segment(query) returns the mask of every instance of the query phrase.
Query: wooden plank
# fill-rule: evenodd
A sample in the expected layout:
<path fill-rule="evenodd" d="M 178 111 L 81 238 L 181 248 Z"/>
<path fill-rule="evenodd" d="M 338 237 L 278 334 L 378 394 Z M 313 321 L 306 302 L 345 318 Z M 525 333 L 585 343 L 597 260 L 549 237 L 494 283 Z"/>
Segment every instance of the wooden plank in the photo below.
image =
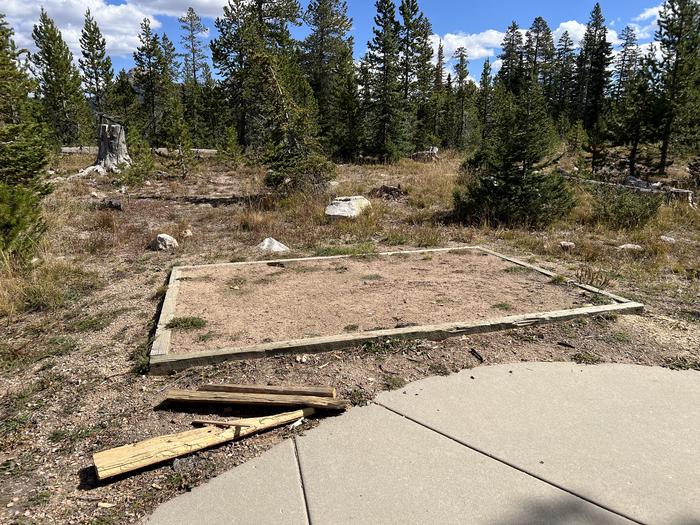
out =
<path fill-rule="evenodd" d="M 286 395 L 262 393 L 221 392 L 214 391 L 169 390 L 166 394 L 165 402 L 188 402 L 235 405 L 266 406 L 283 407 L 302 406 L 334 410 L 343 410 L 347 408 L 345 401 L 326 397 L 298 395 Z"/>
<path fill-rule="evenodd" d="M 532 270 L 552 278 L 557 276 L 557 273 L 526 262 L 519 259 L 510 257 L 481 246 L 479 246 L 475 249 L 494 256 L 512 263 Z M 572 281 L 570 283 L 577 287 L 597 294 L 603 295 L 621 303 L 626 303 L 633 302 L 628 299 L 600 289 L 592 286 Z"/>
<path fill-rule="evenodd" d="M 239 421 L 249 426 L 238 426 L 227 428 L 222 428 L 215 426 L 208 426 L 183 432 L 161 436 L 143 441 L 95 453 L 93 459 L 98 478 L 101 480 L 159 463 L 203 449 L 241 438 L 252 434 L 296 421 L 301 418 L 311 416 L 314 412 L 313 407 L 257 418 L 247 418 Z"/>
<path fill-rule="evenodd" d="M 244 427 L 251 425 L 241 423 L 242 419 L 239 419 L 231 421 L 225 421 L 205 419 L 196 419 L 192 421 L 192 425 L 198 426 L 211 425 L 225 427 L 233 427 L 237 426 Z"/>
<path fill-rule="evenodd" d="M 237 348 L 226 348 L 218 350 L 185 354 L 170 354 L 166 356 L 154 356 L 151 361 L 151 370 L 155 373 L 165 373 L 193 366 L 217 363 L 228 360 L 238 359 L 259 358 L 282 353 L 306 353 L 336 350 L 387 338 L 440 340 L 456 336 L 492 332 L 569 320 L 587 316 L 610 313 L 624 314 L 643 312 L 644 304 L 633 302 L 611 304 L 512 316 L 467 323 L 450 323 L 390 329 L 276 342 Z"/>
<path fill-rule="evenodd" d="M 163 302 L 153 343 L 151 347 L 150 356 L 163 355 L 168 355 L 171 344 L 171 337 L 172 331 L 166 326 L 174 317 L 177 299 L 180 286 L 181 271 L 178 267 L 174 267 L 171 272 L 165 297 Z"/>
<path fill-rule="evenodd" d="M 229 384 L 209 384 L 198 387 L 199 391 L 212 391 L 240 393 L 264 393 L 284 395 L 298 395 L 336 398 L 337 396 L 335 388 L 327 386 L 306 386 L 302 385 L 296 386 L 281 386 L 259 385 Z"/>

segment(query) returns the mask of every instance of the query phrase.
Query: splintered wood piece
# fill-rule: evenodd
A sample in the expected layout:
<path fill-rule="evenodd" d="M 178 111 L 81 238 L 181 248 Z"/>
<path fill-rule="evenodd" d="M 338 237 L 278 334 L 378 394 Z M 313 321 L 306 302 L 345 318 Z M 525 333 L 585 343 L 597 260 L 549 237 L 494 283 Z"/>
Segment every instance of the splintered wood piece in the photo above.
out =
<path fill-rule="evenodd" d="M 335 410 L 346 410 L 346 404 L 343 400 L 325 397 L 313 396 L 252 393 L 201 391 L 177 390 L 171 390 L 166 393 L 166 401 L 173 402 L 192 402 L 237 405 L 266 406 L 280 406 L 284 407 L 301 406 Z"/>
<path fill-rule="evenodd" d="M 93 459 L 98 479 L 101 480 L 162 462 L 206 448 L 242 438 L 252 434 L 297 421 L 301 418 L 311 416 L 315 411 L 312 407 L 263 417 L 240 419 L 237 426 L 226 428 L 215 426 L 207 426 L 183 432 L 161 436 L 103 451 L 94 454 Z"/>
<path fill-rule="evenodd" d="M 285 395 L 302 395 L 323 397 L 336 398 L 337 396 L 335 388 L 327 386 L 280 386 L 258 385 L 228 384 L 209 384 L 198 387 L 199 391 L 212 391 L 242 393 L 265 393 Z"/>

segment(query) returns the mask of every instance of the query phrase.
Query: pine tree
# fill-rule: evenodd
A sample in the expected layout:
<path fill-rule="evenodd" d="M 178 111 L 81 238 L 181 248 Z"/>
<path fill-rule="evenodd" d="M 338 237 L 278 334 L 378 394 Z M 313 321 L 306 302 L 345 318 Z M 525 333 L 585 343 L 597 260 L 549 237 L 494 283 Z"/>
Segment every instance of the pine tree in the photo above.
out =
<path fill-rule="evenodd" d="M 29 258 L 44 228 L 40 203 L 40 197 L 49 190 L 43 183 L 44 169 L 48 155 L 42 130 L 33 120 L 29 93 L 35 88 L 26 68 L 21 64 L 24 52 L 17 49 L 12 28 L 7 23 L 4 15 L 0 13 L 0 252 L 12 257 Z"/>
<path fill-rule="evenodd" d="M 110 87 L 107 97 L 108 104 L 107 109 L 111 116 L 123 124 L 127 128 L 127 132 L 134 120 L 133 116 L 138 110 L 139 103 L 137 94 L 134 89 L 128 75 L 124 69 L 121 69 Z"/>
<path fill-rule="evenodd" d="M 82 58 L 78 60 L 82 75 L 82 80 L 85 91 L 91 99 L 97 112 L 102 114 L 106 109 L 106 97 L 113 80 L 113 72 L 111 59 L 106 53 L 106 42 L 100 30 L 89 9 L 87 9 L 85 14 L 83 27 L 80 39 Z"/>
<path fill-rule="evenodd" d="M 432 113 L 433 109 L 431 102 L 433 91 L 433 78 L 434 74 L 432 62 L 433 54 L 433 49 L 430 37 L 432 33 L 432 27 L 427 17 L 422 16 L 418 24 L 415 56 L 416 60 L 414 105 L 415 119 L 413 134 L 413 145 L 416 150 L 424 150 L 437 143 L 437 139 L 432 133 Z"/>
<path fill-rule="evenodd" d="M 377 13 L 374 19 L 373 38 L 368 44 L 368 67 L 371 73 L 370 77 L 372 98 L 370 111 L 372 116 L 371 131 L 373 148 L 372 153 L 386 162 L 396 161 L 406 150 L 405 114 L 401 91 L 399 61 L 399 25 L 396 19 L 395 7 L 392 0 L 377 0 L 376 5 Z"/>
<path fill-rule="evenodd" d="M 576 120 L 578 116 L 575 112 L 574 98 L 576 81 L 576 58 L 573 41 L 569 35 L 568 31 L 564 31 L 559 39 L 556 50 L 554 66 L 553 81 L 553 98 L 552 102 L 553 110 L 553 115 L 561 122 L 569 123 L 572 119 Z M 562 134 L 566 132 L 568 125 L 560 126 L 559 132 Z"/>
<path fill-rule="evenodd" d="M 516 22 L 512 22 L 506 32 L 501 46 L 502 51 L 498 58 L 502 61 L 502 66 L 496 77 L 498 81 L 502 83 L 507 90 L 515 94 L 519 93 L 526 76 L 524 70 L 524 52 L 522 36 Z"/>
<path fill-rule="evenodd" d="M 698 82 L 700 78 L 700 6 L 696 0 L 665 0 L 659 15 L 656 39 L 659 43 L 662 56 L 660 67 L 662 90 L 661 156 L 660 169 L 663 174 L 669 162 L 668 158 L 672 140 L 682 129 L 691 136 L 697 133 L 699 112 L 692 104 L 698 102 Z"/>
<path fill-rule="evenodd" d="M 133 55 L 135 65 L 134 80 L 134 86 L 142 98 L 142 115 L 140 127 L 149 139 L 150 144 L 154 145 L 159 141 L 162 107 L 166 89 L 163 66 L 165 62 L 159 36 L 153 32 L 148 18 L 144 18 L 141 24 L 141 31 L 139 35 L 139 45 Z"/>
<path fill-rule="evenodd" d="M 340 114 L 350 115 L 354 104 L 349 86 L 354 80 L 354 73 L 351 62 L 353 41 L 348 34 L 352 26 L 352 21 L 347 15 L 347 3 L 343 0 L 311 0 L 305 14 L 305 19 L 311 31 L 302 44 L 303 56 L 302 66 L 315 96 L 318 108 L 318 122 L 325 149 L 332 153 L 337 153 L 339 149 L 344 150 L 343 155 L 348 154 L 348 130 L 341 131 L 336 128 L 336 118 L 342 118 Z M 351 103 L 351 108 L 341 108 L 334 105 L 340 103 Z M 334 141 L 340 137 L 343 145 L 338 148 Z M 343 117 L 343 127 L 348 126 L 348 121 Z M 350 146 L 350 150 L 357 149 Z"/>
<path fill-rule="evenodd" d="M 431 100 L 431 107 L 432 133 L 434 138 L 441 139 L 444 129 L 445 90 L 445 64 L 444 47 L 441 40 L 438 46 L 437 60 L 432 74 L 434 79 Z"/>
<path fill-rule="evenodd" d="M 621 33 L 620 36 L 623 42 L 621 50 L 615 62 L 615 69 L 613 75 L 614 80 L 613 99 L 615 105 L 618 105 L 622 99 L 626 97 L 626 93 L 630 83 L 636 76 L 641 56 L 634 27 L 626 26 Z"/>
<path fill-rule="evenodd" d="M 41 102 L 43 119 L 50 127 L 53 138 L 58 144 L 77 144 L 87 140 L 93 133 L 90 112 L 82 92 L 80 75 L 73 62 L 72 54 L 55 23 L 42 8 L 38 25 L 33 26 L 32 36 L 38 51 L 31 56 L 34 74 L 38 82 L 38 92 Z"/>
<path fill-rule="evenodd" d="M 355 67 L 352 55 L 351 49 L 346 49 L 346 55 L 340 57 L 335 67 L 330 88 L 331 93 L 328 114 L 328 119 L 331 124 L 328 132 L 329 141 L 332 146 L 332 156 L 344 159 L 354 159 L 359 155 L 362 143 L 362 132 L 360 102 Z"/>
<path fill-rule="evenodd" d="M 585 32 L 577 62 L 577 87 L 579 116 L 582 120 L 587 131 L 591 135 L 595 126 L 600 127 L 600 120 L 604 113 L 606 101 L 605 95 L 608 89 L 610 78 L 610 72 L 608 68 L 612 59 L 612 46 L 607 40 L 607 29 L 600 4 L 596 3 L 592 12 Z"/>
<path fill-rule="evenodd" d="M 465 185 L 457 187 L 454 194 L 455 214 L 463 220 L 531 227 L 545 226 L 570 211 L 573 206 L 573 197 L 560 176 L 538 173 L 534 167 L 552 149 L 552 126 L 539 85 L 532 81 L 522 86 L 520 96 L 507 90 L 505 82 L 497 82 L 494 92 L 493 127 L 474 158 L 466 163 L 466 169 L 473 172 L 473 179 Z"/>
<path fill-rule="evenodd" d="M 476 104 L 477 108 L 477 113 L 481 135 L 481 143 L 484 143 L 490 132 L 491 116 L 493 97 L 493 81 L 491 75 L 491 65 L 488 57 L 484 63 L 480 80 Z"/>
<path fill-rule="evenodd" d="M 201 116 L 203 100 L 202 86 L 204 78 L 204 70 L 207 66 L 202 37 L 207 31 L 199 16 L 191 6 L 186 13 L 178 19 L 182 33 L 180 41 L 184 50 L 183 59 L 183 81 L 182 94 L 184 109 L 189 131 L 194 139 L 198 144 L 203 142 L 205 133 L 202 127 Z"/>
<path fill-rule="evenodd" d="M 457 61 L 455 68 L 455 77 L 456 87 L 455 100 L 457 110 L 455 136 L 454 145 L 459 148 L 464 148 L 467 141 L 467 135 L 468 123 L 467 119 L 469 99 L 468 84 L 468 58 L 466 48 L 460 47 L 454 52 L 454 57 Z"/>
<path fill-rule="evenodd" d="M 528 31 L 526 35 L 525 54 L 525 69 L 528 76 L 536 79 L 540 83 L 548 108 L 551 106 L 553 95 L 553 79 L 554 55 L 555 53 L 552 32 L 547 23 L 542 17 L 537 17 Z"/>

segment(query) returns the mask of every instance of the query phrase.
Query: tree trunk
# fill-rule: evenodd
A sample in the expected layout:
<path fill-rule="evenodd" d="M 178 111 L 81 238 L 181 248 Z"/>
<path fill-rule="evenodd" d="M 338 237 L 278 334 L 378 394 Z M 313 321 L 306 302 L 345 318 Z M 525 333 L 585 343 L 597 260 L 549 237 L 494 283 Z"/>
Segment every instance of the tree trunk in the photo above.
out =
<path fill-rule="evenodd" d="M 131 165 L 131 160 L 127 148 L 124 129 L 120 124 L 112 123 L 103 123 L 100 125 L 99 142 L 99 149 L 96 164 L 103 167 L 106 171 L 118 171 L 120 166 L 127 166 Z"/>

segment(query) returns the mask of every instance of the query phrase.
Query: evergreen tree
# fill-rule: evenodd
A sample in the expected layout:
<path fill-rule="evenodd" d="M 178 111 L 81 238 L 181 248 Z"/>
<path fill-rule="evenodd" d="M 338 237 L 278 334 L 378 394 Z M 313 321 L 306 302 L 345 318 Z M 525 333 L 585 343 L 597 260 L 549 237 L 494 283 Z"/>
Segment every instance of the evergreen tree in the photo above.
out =
<path fill-rule="evenodd" d="M 535 166 L 552 148 L 552 126 L 539 85 L 535 82 L 529 82 L 522 86 L 521 95 L 516 95 L 508 90 L 504 82 L 497 82 L 494 93 L 493 128 L 475 156 L 465 166 L 473 178 L 457 188 L 454 193 L 455 211 L 459 218 L 470 221 L 534 227 L 540 227 L 548 224 L 570 211 L 573 206 L 573 198 L 562 178 L 557 175 L 542 174 L 535 170 Z"/>
<path fill-rule="evenodd" d="M 698 119 L 700 112 L 694 104 L 700 101 L 698 95 L 700 75 L 700 6 L 696 0 L 665 0 L 659 15 L 656 39 L 659 44 L 662 57 L 660 68 L 661 84 L 662 88 L 661 109 L 662 121 L 660 129 L 661 135 L 661 150 L 660 169 L 663 174 L 667 168 L 671 142 L 675 135 L 681 135 L 680 130 L 691 136 L 695 135 L 699 126 Z"/>
<path fill-rule="evenodd" d="M 139 102 L 137 94 L 134 89 L 128 75 L 124 69 L 121 69 L 110 87 L 107 98 L 108 102 L 107 110 L 115 119 L 119 121 L 128 129 L 134 120 L 133 116 L 138 110 L 138 106 Z"/>
<path fill-rule="evenodd" d="M 524 52 L 522 36 L 516 22 L 512 22 L 506 32 L 501 46 L 502 50 L 499 58 L 502 62 L 502 66 L 496 77 L 498 81 L 502 83 L 507 90 L 514 94 L 518 94 L 524 82 L 525 77 L 524 68 Z"/>
<path fill-rule="evenodd" d="M 493 97 L 493 83 L 491 75 L 491 65 L 488 57 L 484 63 L 480 80 L 476 104 L 477 108 L 477 113 L 481 135 L 481 143 L 483 143 L 490 132 L 491 116 Z"/>
<path fill-rule="evenodd" d="M 634 28 L 630 26 L 626 26 L 621 33 L 622 44 L 622 48 L 615 62 L 615 69 L 613 75 L 614 80 L 613 99 L 614 104 L 617 105 L 626 97 L 627 91 L 638 72 L 639 62 L 641 57 L 636 35 Z"/>
<path fill-rule="evenodd" d="M 405 114 L 401 91 L 399 61 L 399 25 L 396 19 L 395 7 L 392 0 L 377 0 L 376 5 L 377 13 L 374 19 L 373 38 L 368 44 L 368 67 L 371 74 L 370 78 L 372 98 L 370 109 L 371 119 L 372 153 L 386 162 L 396 161 L 407 150 L 406 137 Z"/>
<path fill-rule="evenodd" d="M 165 62 L 159 36 L 152 31 L 149 18 L 144 18 L 141 24 L 141 31 L 139 35 L 139 45 L 133 55 L 135 65 L 134 78 L 134 87 L 140 95 L 143 102 L 141 108 L 142 114 L 140 127 L 149 139 L 150 144 L 155 145 L 159 140 L 163 101 L 167 87 L 164 75 L 164 67 Z"/>
<path fill-rule="evenodd" d="M 360 102 L 358 90 L 358 83 L 351 48 L 345 50 L 346 55 L 340 57 L 335 67 L 330 88 L 331 94 L 328 113 L 328 119 L 330 123 L 328 135 L 332 156 L 344 159 L 354 159 L 359 155 L 362 143 L 362 132 Z"/>
<path fill-rule="evenodd" d="M 42 130 L 33 120 L 29 93 L 35 88 L 26 68 L 20 64 L 24 52 L 16 48 L 13 29 L 7 24 L 4 15 L 0 13 L 0 252 L 13 257 L 27 258 L 31 255 L 44 228 L 40 203 L 40 197 L 49 190 L 43 182 L 44 169 L 48 155 Z"/>
<path fill-rule="evenodd" d="M 205 142 L 206 131 L 202 122 L 203 100 L 203 83 L 205 79 L 204 71 L 207 66 L 202 37 L 207 31 L 199 16 L 191 6 L 186 13 L 178 19 L 182 33 L 180 42 L 184 50 L 183 57 L 183 81 L 182 94 L 184 110 L 190 134 L 198 144 Z"/>
<path fill-rule="evenodd" d="M 596 3 L 588 22 L 577 61 L 577 88 L 579 116 L 582 120 L 587 131 L 591 135 L 595 126 L 600 127 L 600 120 L 603 115 L 606 101 L 605 96 L 608 89 L 610 78 L 609 66 L 612 59 L 612 46 L 607 40 L 607 30 L 601 8 L 599 3 Z"/>
<path fill-rule="evenodd" d="M 416 61 L 414 107 L 415 105 L 415 121 L 413 135 L 414 148 L 418 150 L 424 150 L 436 143 L 436 138 L 432 133 L 432 116 L 433 109 L 431 102 L 433 91 L 433 78 L 434 74 L 432 62 L 433 50 L 431 39 L 432 27 L 426 16 L 422 16 L 418 25 L 415 57 Z"/>
<path fill-rule="evenodd" d="M 569 123 L 572 119 L 576 120 L 578 116 L 575 112 L 574 100 L 576 81 L 576 58 L 573 41 L 569 35 L 568 31 L 564 31 L 559 39 L 556 50 L 554 66 L 553 83 L 553 98 L 552 102 L 553 110 L 553 115 L 561 122 Z M 559 130 L 562 134 L 567 131 L 568 123 Z"/>
<path fill-rule="evenodd" d="M 106 53 L 106 42 L 100 30 L 89 9 L 87 8 L 84 19 L 84 25 L 81 33 L 80 42 L 82 56 L 79 60 L 79 66 L 82 73 L 82 81 L 86 92 L 91 99 L 97 112 L 101 113 L 106 110 L 106 97 L 113 79 L 113 72 L 111 59 Z"/>
<path fill-rule="evenodd" d="M 439 42 L 437 57 L 433 75 L 434 79 L 431 99 L 432 127 L 432 135 L 437 139 L 441 139 L 444 129 L 445 89 L 444 83 L 445 81 L 445 64 L 444 47 L 442 41 Z"/>
<path fill-rule="evenodd" d="M 334 140 L 341 138 L 343 144 L 339 149 L 344 151 L 342 155 L 348 154 L 349 140 L 348 120 L 343 118 L 343 130 L 334 129 L 338 123 L 335 119 L 343 115 L 347 117 L 352 114 L 354 104 L 352 90 L 348 91 L 350 84 L 355 81 L 352 63 L 352 54 L 353 40 L 348 34 L 352 26 L 352 21 L 347 15 L 347 5 L 345 0 L 311 0 L 305 14 L 305 19 L 311 31 L 302 44 L 303 54 L 302 65 L 314 94 L 318 108 L 318 122 L 325 149 L 333 153 L 338 153 Z M 350 107 L 346 108 L 336 107 L 337 103 L 349 103 Z M 354 146 L 349 150 L 355 150 Z"/>
<path fill-rule="evenodd" d="M 525 54 L 525 68 L 527 75 L 539 81 L 543 93 L 548 107 L 550 107 L 553 99 L 553 79 L 554 55 L 555 53 L 552 32 L 547 23 L 542 17 L 537 17 L 528 31 L 526 35 Z"/>
<path fill-rule="evenodd" d="M 455 68 L 455 75 L 456 87 L 455 100 L 457 109 L 455 135 L 454 145 L 459 148 L 463 148 L 466 144 L 467 138 L 468 121 L 467 121 L 469 98 L 468 83 L 468 58 L 466 48 L 460 47 L 455 52 L 454 57 L 457 61 Z"/>
<path fill-rule="evenodd" d="M 49 125 L 54 140 L 60 144 L 78 144 L 88 139 L 93 133 L 89 109 L 82 92 L 80 75 L 73 62 L 72 54 L 55 23 L 42 8 L 38 25 L 34 26 L 32 35 L 38 51 L 31 55 L 33 71 L 38 83 L 37 93 L 41 101 L 43 119 Z"/>

